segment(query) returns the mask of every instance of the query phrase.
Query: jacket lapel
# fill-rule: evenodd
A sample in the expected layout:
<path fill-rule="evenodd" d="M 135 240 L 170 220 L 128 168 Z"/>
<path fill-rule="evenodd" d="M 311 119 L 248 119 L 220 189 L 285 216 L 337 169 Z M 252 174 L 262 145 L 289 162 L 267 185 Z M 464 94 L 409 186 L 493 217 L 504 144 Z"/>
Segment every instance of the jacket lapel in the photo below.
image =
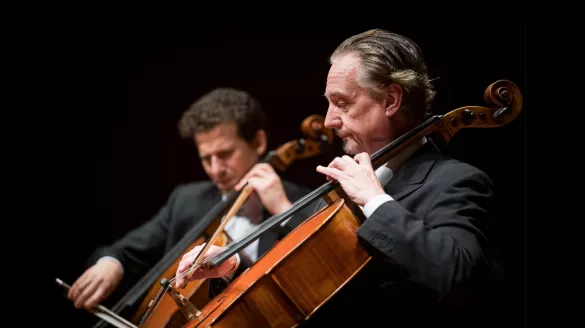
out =
<path fill-rule="evenodd" d="M 421 187 L 425 179 L 436 160 L 436 152 L 439 150 L 430 142 L 428 142 L 417 150 L 410 159 L 406 161 L 402 167 L 397 171 L 395 175 L 385 187 L 384 185 L 384 190 L 394 199 L 398 201 L 404 198 Z"/>

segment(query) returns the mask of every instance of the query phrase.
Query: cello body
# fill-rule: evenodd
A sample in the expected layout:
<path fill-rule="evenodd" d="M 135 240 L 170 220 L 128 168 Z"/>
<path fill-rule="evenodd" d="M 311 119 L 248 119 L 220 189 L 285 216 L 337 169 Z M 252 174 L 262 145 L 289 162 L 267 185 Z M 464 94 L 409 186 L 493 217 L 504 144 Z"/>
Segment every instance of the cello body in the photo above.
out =
<path fill-rule="evenodd" d="M 371 257 L 359 244 L 355 232 L 360 225 L 360 220 L 349 208 L 343 198 L 338 198 L 333 203 L 323 208 L 293 230 L 250 268 L 233 281 L 229 286 L 202 309 L 202 315 L 188 323 L 184 328 L 221 327 L 294 327 L 306 320 L 368 263 Z"/>

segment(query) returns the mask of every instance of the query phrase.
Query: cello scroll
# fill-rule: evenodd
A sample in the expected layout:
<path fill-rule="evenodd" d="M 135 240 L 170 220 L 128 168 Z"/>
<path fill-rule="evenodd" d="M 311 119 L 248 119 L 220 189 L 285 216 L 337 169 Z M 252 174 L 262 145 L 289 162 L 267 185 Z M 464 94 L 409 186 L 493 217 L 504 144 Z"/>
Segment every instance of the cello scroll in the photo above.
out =
<path fill-rule="evenodd" d="M 489 107 L 483 106 L 466 106 L 453 110 L 441 117 L 445 130 L 448 134 L 442 136 L 448 141 L 459 129 L 466 128 L 492 128 L 505 125 L 516 119 L 522 109 L 523 97 L 518 87 L 510 81 L 506 80 L 498 80 L 487 87 L 484 94 L 484 100 Z"/>

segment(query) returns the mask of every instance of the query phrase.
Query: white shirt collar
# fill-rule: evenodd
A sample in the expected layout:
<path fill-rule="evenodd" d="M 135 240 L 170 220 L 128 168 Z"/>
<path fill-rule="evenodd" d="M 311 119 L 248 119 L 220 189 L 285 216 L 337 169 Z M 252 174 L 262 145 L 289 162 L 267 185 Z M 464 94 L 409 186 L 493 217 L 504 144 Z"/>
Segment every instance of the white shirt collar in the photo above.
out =
<path fill-rule="evenodd" d="M 386 164 L 379 167 L 375 172 L 379 180 L 381 185 L 384 186 L 391 180 L 394 175 L 394 171 L 392 170 L 397 170 L 411 155 L 423 145 L 428 141 L 424 135 L 419 142 L 413 144 L 408 147 L 403 151 L 396 156 L 390 159 Z"/>

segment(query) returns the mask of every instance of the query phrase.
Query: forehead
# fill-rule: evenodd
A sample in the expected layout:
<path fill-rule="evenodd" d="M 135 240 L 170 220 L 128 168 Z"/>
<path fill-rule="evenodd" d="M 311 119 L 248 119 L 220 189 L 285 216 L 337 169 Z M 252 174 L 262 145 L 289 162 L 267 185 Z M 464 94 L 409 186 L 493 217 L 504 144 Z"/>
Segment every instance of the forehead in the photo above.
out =
<path fill-rule="evenodd" d="M 240 141 L 242 141 L 237 132 L 237 126 L 233 123 L 222 123 L 207 131 L 195 133 L 194 140 L 201 155 L 221 151 L 235 146 L 241 143 Z"/>
<path fill-rule="evenodd" d="M 357 76 L 357 70 L 360 60 L 355 54 L 346 54 L 334 60 L 328 74 L 325 94 L 327 97 L 336 96 L 351 96 L 356 94 L 358 85 L 356 80 Z"/>

